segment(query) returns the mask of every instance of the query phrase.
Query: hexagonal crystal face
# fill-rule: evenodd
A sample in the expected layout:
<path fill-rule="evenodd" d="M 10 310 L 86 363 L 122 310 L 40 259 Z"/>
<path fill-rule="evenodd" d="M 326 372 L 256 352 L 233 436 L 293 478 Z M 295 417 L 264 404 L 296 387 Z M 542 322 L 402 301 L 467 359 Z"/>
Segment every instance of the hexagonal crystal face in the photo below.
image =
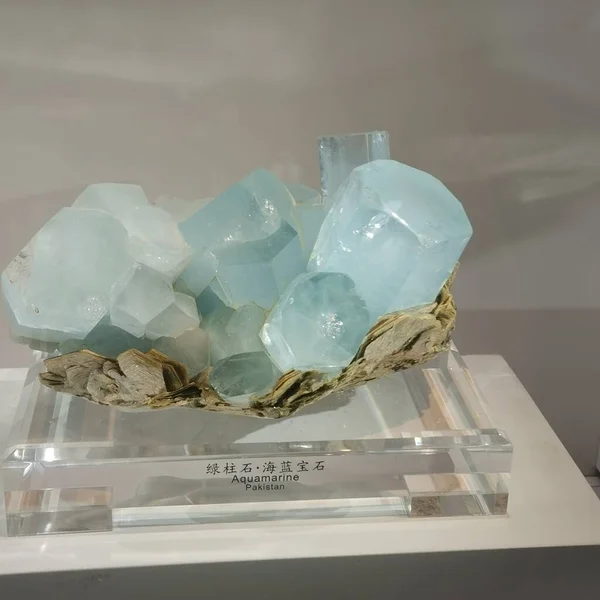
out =
<path fill-rule="evenodd" d="M 236 308 L 251 302 L 269 310 L 289 283 L 306 268 L 307 254 L 303 249 L 298 230 L 302 230 L 296 219 L 293 209 L 296 202 L 287 187 L 268 171 L 259 169 L 231 187 L 182 223 L 180 227 L 188 243 L 194 250 L 191 262 L 180 279 L 194 295 L 199 296 L 206 286 L 210 286 L 214 293 L 227 305 Z"/>
<path fill-rule="evenodd" d="M 472 228 L 461 204 L 443 184 L 429 174 L 392 160 L 380 160 L 358 167 L 335 193 L 332 207 L 323 224 L 309 262 L 309 271 L 346 273 L 355 282 L 358 293 L 365 300 L 372 322 L 384 314 L 433 302 L 455 266 L 472 233 Z"/>
<path fill-rule="evenodd" d="M 195 301 L 192 297 L 173 291 L 172 286 L 158 274 L 146 267 L 140 266 L 135 271 L 133 275 L 114 296 L 110 309 L 110 316 L 112 324 L 135 336 L 140 337 L 146 336 L 150 339 L 156 339 L 160 337 L 177 337 L 186 331 L 199 327 L 199 317 Z"/>
<path fill-rule="evenodd" d="M 163 337 L 168 337 L 177 338 L 187 331 L 193 330 L 199 328 L 200 318 L 194 298 L 178 292 L 174 292 L 172 300 L 166 308 L 147 324 L 146 335 L 149 339 L 154 340 Z"/>

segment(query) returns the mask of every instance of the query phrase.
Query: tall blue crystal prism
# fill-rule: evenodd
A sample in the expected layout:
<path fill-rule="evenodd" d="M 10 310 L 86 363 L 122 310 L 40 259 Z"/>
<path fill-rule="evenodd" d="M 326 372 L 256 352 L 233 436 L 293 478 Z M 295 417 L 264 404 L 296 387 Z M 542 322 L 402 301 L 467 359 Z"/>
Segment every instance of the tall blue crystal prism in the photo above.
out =
<path fill-rule="evenodd" d="M 366 133 L 359 133 L 320 137 L 318 142 L 321 179 L 321 191 L 325 204 L 329 207 L 333 196 L 339 187 L 355 168 L 374 160 L 390 158 L 389 135 L 387 131 L 373 131 Z"/>

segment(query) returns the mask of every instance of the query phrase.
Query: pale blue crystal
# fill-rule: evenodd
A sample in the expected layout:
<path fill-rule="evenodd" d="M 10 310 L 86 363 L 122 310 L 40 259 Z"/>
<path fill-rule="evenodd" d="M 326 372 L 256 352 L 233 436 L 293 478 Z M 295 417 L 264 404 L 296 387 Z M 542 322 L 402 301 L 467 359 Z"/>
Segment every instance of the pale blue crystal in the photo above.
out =
<path fill-rule="evenodd" d="M 141 187 L 137 185 L 107 183 L 89 185 L 74 203 L 73 207 L 88 208 L 102 211 L 115 216 L 127 230 L 130 241 L 129 252 L 134 259 L 160 273 L 172 281 L 182 272 L 190 260 L 191 252 L 178 228 L 177 223 L 170 214 L 158 207 L 150 205 Z"/>
<path fill-rule="evenodd" d="M 264 347 L 260 339 L 259 334 L 266 318 L 266 311 L 253 303 L 241 307 L 236 310 L 226 306 L 220 307 L 206 317 L 203 322 L 203 327 L 209 335 L 211 343 L 211 361 L 213 365 L 224 358 L 237 354 L 258 351 L 264 351 Z"/>
<path fill-rule="evenodd" d="M 165 211 L 157 207 L 149 206 L 135 209 L 123 222 L 129 234 L 130 240 L 130 253 L 139 263 L 147 266 L 160 273 L 170 281 L 174 281 L 186 267 L 190 261 L 192 253 L 190 249 L 178 228 L 176 221 Z"/>
<path fill-rule="evenodd" d="M 323 204 L 320 192 L 306 185 L 297 183 L 290 183 L 286 185 L 290 194 L 292 197 L 295 205 L 301 204 L 302 205 L 314 205 Z"/>
<path fill-rule="evenodd" d="M 289 191 L 294 201 L 292 210 L 294 225 L 299 236 L 304 256 L 308 259 L 316 241 L 321 226 L 326 215 L 326 210 L 319 192 L 309 187 L 302 184 L 288 184 Z"/>
<path fill-rule="evenodd" d="M 216 281 L 206 288 L 197 296 L 196 301 L 198 310 L 201 315 L 208 315 L 221 308 L 226 306 L 222 298 L 223 297 L 222 290 L 218 289 L 219 287 Z"/>
<path fill-rule="evenodd" d="M 392 160 L 380 160 L 358 167 L 336 192 L 333 205 L 323 224 L 309 263 L 309 271 L 346 273 L 352 278 L 360 295 L 365 301 L 373 321 L 384 314 L 433 302 L 455 266 L 472 233 L 472 228 L 461 204 L 443 184 L 431 175 Z"/>
<path fill-rule="evenodd" d="M 139 266 L 132 275 L 114 294 L 110 308 L 110 316 L 112 324 L 137 337 L 147 337 L 152 340 L 161 337 L 177 337 L 186 331 L 199 327 L 199 316 L 194 298 L 174 291 L 171 285 L 157 273 L 146 267 Z"/>
<path fill-rule="evenodd" d="M 140 185 L 119 183 L 96 183 L 88 186 L 77 198 L 73 203 L 73 207 L 78 208 L 86 208 L 99 210 L 106 212 L 115 216 L 119 219 L 125 218 L 133 209 L 148 206 L 149 203 L 145 193 Z"/>
<path fill-rule="evenodd" d="M 187 267 L 181 274 L 176 284 L 185 289 L 187 293 L 196 296 L 200 295 L 207 287 L 215 277 L 217 272 L 217 261 L 215 255 L 206 249 L 194 251 L 190 261 Z"/>
<path fill-rule="evenodd" d="M 195 299 L 187 295 L 178 292 L 174 292 L 172 302 L 158 315 L 153 320 L 149 322 L 146 331 L 146 335 L 149 339 L 154 340 L 163 337 L 178 337 L 187 331 L 193 330 L 198 328 L 200 321 Z"/>
<path fill-rule="evenodd" d="M 255 303 L 267 309 L 271 308 L 278 297 L 295 276 L 306 268 L 307 255 L 302 252 L 300 240 L 295 228 L 292 208 L 294 201 L 287 187 L 268 171 L 260 169 L 253 172 L 180 224 L 181 231 L 194 252 L 191 264 L 183 273 L 180 279 L 197 298 L 208 285 L 226 305 L 236 308 L 247 303 Z"/>
<path fill-rule="evenodd" d="M 248 303 L 254 303 L 266 309 L 270 309 L 296 275 L 306 269 L 306 259 L 303 255 L 297 233 L 285 220 L 279 229 L 269 237 L 264 239 L 226 246 L 214 251 L 218 264 L 216 280 L 218 287 L 212 287 L 228 306 L 238 307 Z"/>
<path fill-rule="evenodd" d="M 158 198 L 154 201 L 154 205 L 166 211 L 178 222 L 183 222 L 194 214 L 204 206 L 210 202 L 212 198 L 188 200 L 172 196 L 164 195 Z"/>
<path fill-rule="evenodd" d="M 148 324 L 161 313 L 173 302 L 174 294 L 171 285 L 157 274 L 146 267 L 137 267 L 130 279 L 116 291 L 112 299 L 110 309 L 110 316 L 112 324 L 137 337 L 145 336 Z"/>
<path fill-rule="evenodd" d="M 90 350 L 105 357 L 115 358 L 120 354 L 130 349 L 136 349 L 147 353 L 151 348 L 151 341 L 146 338 L 139 338 L 111 324 L 109 317 L 105 317 L 98 324 L 86 337 L 84 340 L 68 340 L 59 344 L 58 349 L 62 354 L 83 349 Z"/>
<path fill-rule="evenodd" d="M 353 357 L 369 328 L 370 318 L 364 302 L 357 294 L 353 281 L 346 275 L 339 273 L 309 273 L 298 276 L 272 310 L 261 332 L 261 338 L 271 358 L 283 373 L 291 369 L 308 370 L 332 370 L 346 366 Z"/>
<path fill-rule="evenodd" d="M 281 227 L 282 219 L 278 211 L 269 186 L 261 186 L 262 180 L 252 173 L 228 189 L 180 224 L 180 229 L 189 245 L 195 250 L 211 249 L 253 241 L 265 239 L 274 233 Z"/>
<path fill-rule="evenodd" d="M 209 350 L 210 343 L 208 333 L 202 329 L 197 328 L 186 332 L 176 338 L 168 337 L 162 337 L 153 342 L 153 348 L 161 352 L 171 358 L 185 365 L 189 372 L 190 376 L 194 377 L 209 366 L 210 361 Z"/>
<path fill-rule="evenodd" d="M 209 376 L 209 383 L 220 395 L 231 403 L 243 406 L 248 405 L 252 395 L 260 394 L 270 390 L 280 375 L 280 373 L 263 350 L 262 352 L 255 352 L 243 353 L 228 357 L 218 362 L 214 367 Z"/>
<path fill-rule="evenodd" d="M 388 131 L 373 131 L 366 133 L 359 133 L 320 137 L 318 145 L 319 151 L 319 159 L 321 178 L 321 190 L 325 203 L 329 208 L 333 196 L 338 188 L 348 177 L 354 168 L 375 160 L 390 158 L 389 139 Z"/>
<path fill-rule="evenodd" d="M 71 339 L 84 339 L 107 313 L 113 288 L 133 270 L 135 263 L 128 253 L 129 242 L 126 230 L 116 218 L 100 211 L 76 208 L 65 208 L 55 215 L 7 268 L 2 277 L 2 291 L 10 309 L 13 335 L 18 338 L 31 338 L 46 342 L 59 342 Z"/>

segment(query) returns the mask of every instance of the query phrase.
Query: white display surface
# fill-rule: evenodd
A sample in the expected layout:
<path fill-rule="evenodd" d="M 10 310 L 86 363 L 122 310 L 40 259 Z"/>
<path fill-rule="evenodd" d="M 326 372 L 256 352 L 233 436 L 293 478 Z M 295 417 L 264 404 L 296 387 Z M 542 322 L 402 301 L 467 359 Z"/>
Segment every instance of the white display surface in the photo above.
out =
<path fill-rule="evenodd" d="M 506 431 L 515 448 L 508 517 L 429 519 L 406 521 L 387 519 L 335 520 L 200 526 L 193 528 L 128 532 L 116 534 L 82 534 L 12 539 L 0 538 L 0 574 L 87 569 L 105 569 L 138 566 L 165 565 L 334 556 L 357 556 L 467 550 L 590 545 L 600 544 L 600 502 L 506 362 L 499 356 L 473 356 L 465 359 L 484 395 L 494 422 Z M 5 435 L 26 371 L 22 369 L 0 369 L 0 436 Z"/>

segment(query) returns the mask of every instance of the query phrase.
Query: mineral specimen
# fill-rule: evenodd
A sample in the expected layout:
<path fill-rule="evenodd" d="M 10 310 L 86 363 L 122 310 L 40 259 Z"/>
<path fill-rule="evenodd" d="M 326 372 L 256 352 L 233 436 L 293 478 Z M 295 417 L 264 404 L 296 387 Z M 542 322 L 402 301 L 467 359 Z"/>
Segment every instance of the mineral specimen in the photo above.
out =
<path fill-rule="evenodd" d="M 357 295 L 353 281 L 348 276 L 341 273 L 307 273 L 297 277 L 271 312 L 261 332 L 261 338 L 272 359 L 283 372 L 293 369 L 331 371 L 346 366 L 353 357 L 370 326 L 370 317 L 363 300 Z"/>
<path fill-rule="evenodd" d="M 271 172 L 258 168 L 212 200 L 186 201 L 166 196 L 151 205 L 140 185 L 111 183 L 91 185 L 68 207 L 51 219 L 2 273 L 2 288 L 11 332 L 17 340 L 44 351 L 64 353 L 46 361 L 48 372 L 41 377 L 44 384 L 107 404 L 154 407 L 187 406 L 268 417 L 282 417 L 334 390 L 348 388 L 395 370 L 425 361 L 448 346 L 456 314 L 449 290 L 451 275 L 472 230 L 460 203 L 439 181 L 424 173 L 389 159 L 388 133 L 372 132 L 319 139 L 322 193 L 301 184 L 282 182 Z"/>
<path fill-rule="evenodd" d="M 373 323 L 381 315 L 433 302 L 444 283 L 449 277 L 472 234 L 472 228 L 461 204 L 441 182 L 428 174 L 392 160 L 378 160 L 356 168 L 335 194 L 332 207 L 323 224 L 309 262 L 309 271 L 345 273 L 353 279 L 359 294 L 365 301 Z"/>

